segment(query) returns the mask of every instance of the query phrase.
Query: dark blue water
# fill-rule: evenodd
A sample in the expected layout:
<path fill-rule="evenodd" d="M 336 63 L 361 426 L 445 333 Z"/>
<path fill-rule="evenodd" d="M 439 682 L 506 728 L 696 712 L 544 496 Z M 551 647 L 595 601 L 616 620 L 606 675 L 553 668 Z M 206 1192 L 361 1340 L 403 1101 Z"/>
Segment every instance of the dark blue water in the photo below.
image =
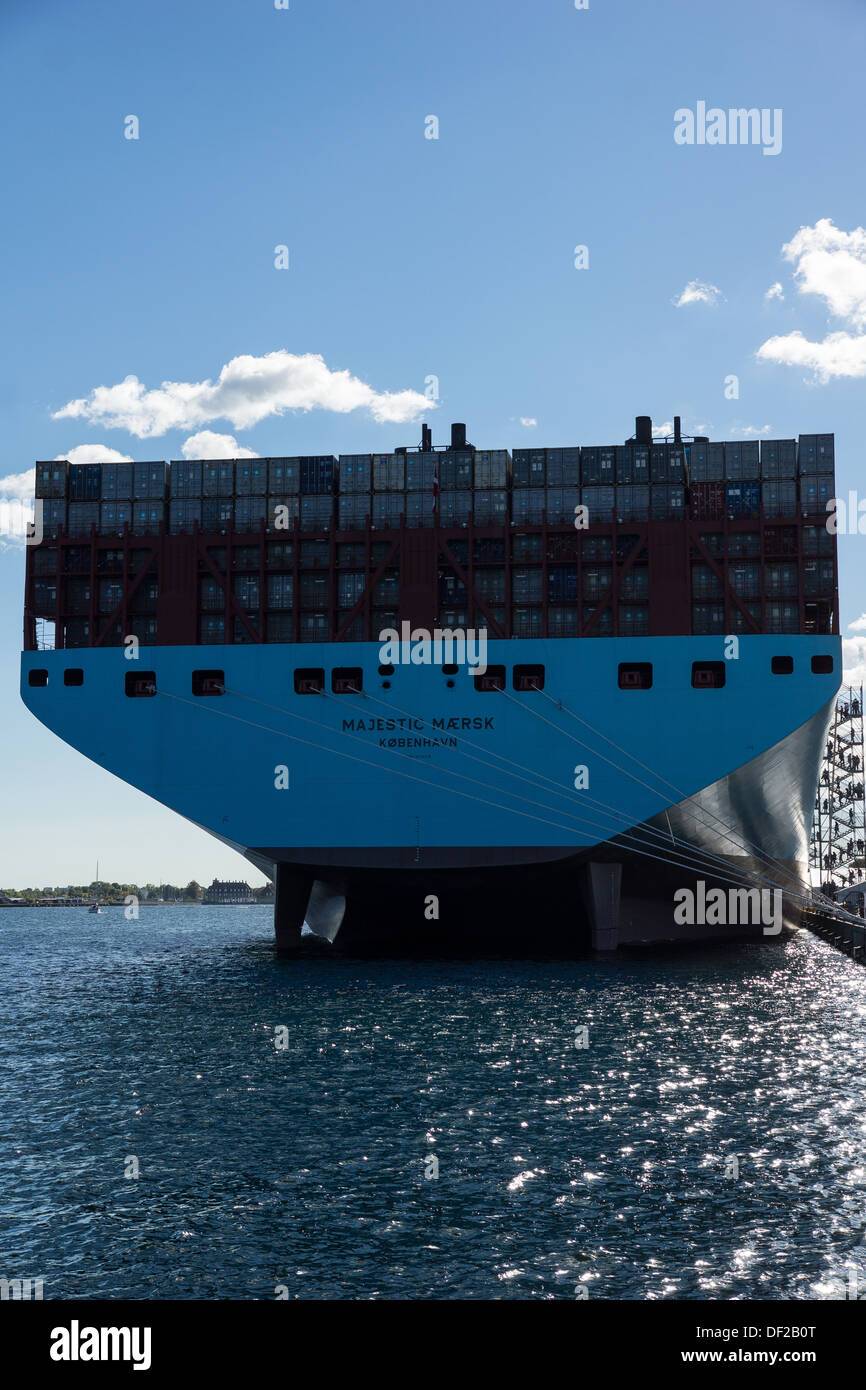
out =
<path fill-rule="evenodd" d="M 46 1298 L 273 1299 L 280 1284 L 291 1298 L 571 1298 L 582 1281 L 595 1299 L 838 1299 L 851 1271 L 866 1281 L 866 1110 L 864 1106 L 866 972 L 813 938 L 612 962 L 274 960 L 268 909 L 155 908 L 129 923 L 118 908 L 95 918 L 80 910 L 0 910 L 0 1219 L 1 1277 L 43 1277 Z M 129 1155 L 138 1159 L 139 1178 L 123 1176 Z M 573 1045 L 581 1025 L 589 1028 L 588 1048 Z M 287 1029 L 285 1051 L 274 1047 L 279 1027 Z M 726 1161 L 737 1158 L 740 1176 L 726 1176 Z"/>

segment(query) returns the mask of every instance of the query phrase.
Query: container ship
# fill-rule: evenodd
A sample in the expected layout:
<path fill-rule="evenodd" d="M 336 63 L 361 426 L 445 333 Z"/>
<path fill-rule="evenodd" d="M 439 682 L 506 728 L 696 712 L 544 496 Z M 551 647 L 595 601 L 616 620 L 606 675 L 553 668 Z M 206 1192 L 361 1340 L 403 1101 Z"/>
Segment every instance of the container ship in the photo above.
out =
<path fill-rule="evenodd" d="M 841 676 L 835 537 L 827 523 L 834 492 L 834 435 L 724 442 L 656 433 L 644 415 L 623 445 L 480 450 L 457 423 L 442 446 L 424 424 L 420 444 L 390 453 L 72 465 L 62 460 L 36 463 L 36 529 L 27 550 L 21 692 L 31 713 L 78 751 L 240 852 L 274 881 L 277 949 L 296 951 L 303 926 L 341 948 L 393 942 L 409 950 L 511 942 L 526 950 L 612 950 L 631 943 L 774 934 L 755 904 L 782 902 L 784 926 L 795 926 L 808 889 L 808 844 L 821 758 Z"/>

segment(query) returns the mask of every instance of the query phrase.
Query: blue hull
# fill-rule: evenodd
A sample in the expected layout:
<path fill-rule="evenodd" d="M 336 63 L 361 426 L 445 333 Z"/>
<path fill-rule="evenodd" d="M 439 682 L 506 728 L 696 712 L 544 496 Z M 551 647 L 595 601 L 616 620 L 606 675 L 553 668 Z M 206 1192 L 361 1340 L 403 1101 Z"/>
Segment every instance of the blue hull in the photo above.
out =
<path fill-rule="evenodd" d="M 767 854 L 806 875 L 808 836 L 824 738 L 842 673 L 839 637 L 749 635 L 740 639 L 738 659 L 726 661 L 724 689 L 693 689 L 691 664 L 725 657 L 720 636 L 490 641 L 487 661 L 507 667 L 505 692 L 479 692 L 464 666 L 453 677 L 432 666 L 398 665 L 384 689 L 377 643 L 142 648 L 136 664 L 118 647 L 23 653 L 21 696 L 36 717 L 85 756 L 264 866 L 293 865 L 344 892 L 374 895 L 458 872 L 474 875 L 577 864 L 610 854 L 610 841 L 645 874 L 646 890 L 624 895 L 619 940 L 671 936 L 669 899 L 660 928 L 640 905 L 653 899 L 655 879 L 669 871 L 658 831 L 694 845 L 697 851 L 745 861 Z M 652 689 L 618 689 L 619 662 L 653 662 Z M 545 666 L 544 692 L 516 693 L 510 669 L 519 662 Z M 215 698 L 192 694 L 191 673 L 204 667 L 224 671 L 226 693 Z M 362 667 L 364 694 L 331 695 L 330 672 L 335 667 Z M 305 666 L 325 669 L 325 695 L 295 694 L 294 670 Z M 138 668 L 156 673 L 154 698 L 128 698 L 124 678 Z M 779 653 L 794 657 L 793 675 L 772 675 L 771 658 Z M 832 674 L 813 673 L 812 655 L 833 656 Z M 64 685 L 63 670 L 81 668 L 83 684 Z M 30 669 L 47 670 L 47 686 L 29 685 Z M 576 770 L 586 768 L 589 785 L 575 789 Z M 648 824 L 639 841 L 618 838 Z M 636 904 L 629 926 L 625 903 Z"/>

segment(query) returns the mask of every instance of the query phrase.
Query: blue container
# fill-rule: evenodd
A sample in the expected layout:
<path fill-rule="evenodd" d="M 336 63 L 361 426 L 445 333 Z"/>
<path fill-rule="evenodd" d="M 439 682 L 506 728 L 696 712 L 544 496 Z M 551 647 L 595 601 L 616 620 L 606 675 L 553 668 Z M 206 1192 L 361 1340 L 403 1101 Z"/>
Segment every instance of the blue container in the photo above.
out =
<path fill-rule="evenodd" d="M 69 496 L 72 501 L 96 501 L 101 497 L 102 477 L 102 464 L 78 464 L 70 465 L 69 476 Z"/>

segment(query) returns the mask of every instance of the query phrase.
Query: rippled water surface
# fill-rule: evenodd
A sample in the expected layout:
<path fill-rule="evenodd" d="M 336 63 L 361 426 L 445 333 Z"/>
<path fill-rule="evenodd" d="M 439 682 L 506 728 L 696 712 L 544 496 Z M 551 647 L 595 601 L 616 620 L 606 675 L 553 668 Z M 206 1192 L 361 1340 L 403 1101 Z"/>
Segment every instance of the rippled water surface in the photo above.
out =
<path fill-rule="evenodd" d="M 866 1282 L 866 972 L 814 938 L 600 962 L 303 959 L 277 963 L 270 949 L 270 909 L 157 908 L 128 923 L 120 910 L 0 910 L 0 1160 L 1 1276 L 45 1278 L 45 1298 L 271 1299 L 280 1284 L 289 1298 L 574 1298 L 576 1285 L 587 1282 L 592 1299 L 836 1299 L 852 1271 Z"/>

